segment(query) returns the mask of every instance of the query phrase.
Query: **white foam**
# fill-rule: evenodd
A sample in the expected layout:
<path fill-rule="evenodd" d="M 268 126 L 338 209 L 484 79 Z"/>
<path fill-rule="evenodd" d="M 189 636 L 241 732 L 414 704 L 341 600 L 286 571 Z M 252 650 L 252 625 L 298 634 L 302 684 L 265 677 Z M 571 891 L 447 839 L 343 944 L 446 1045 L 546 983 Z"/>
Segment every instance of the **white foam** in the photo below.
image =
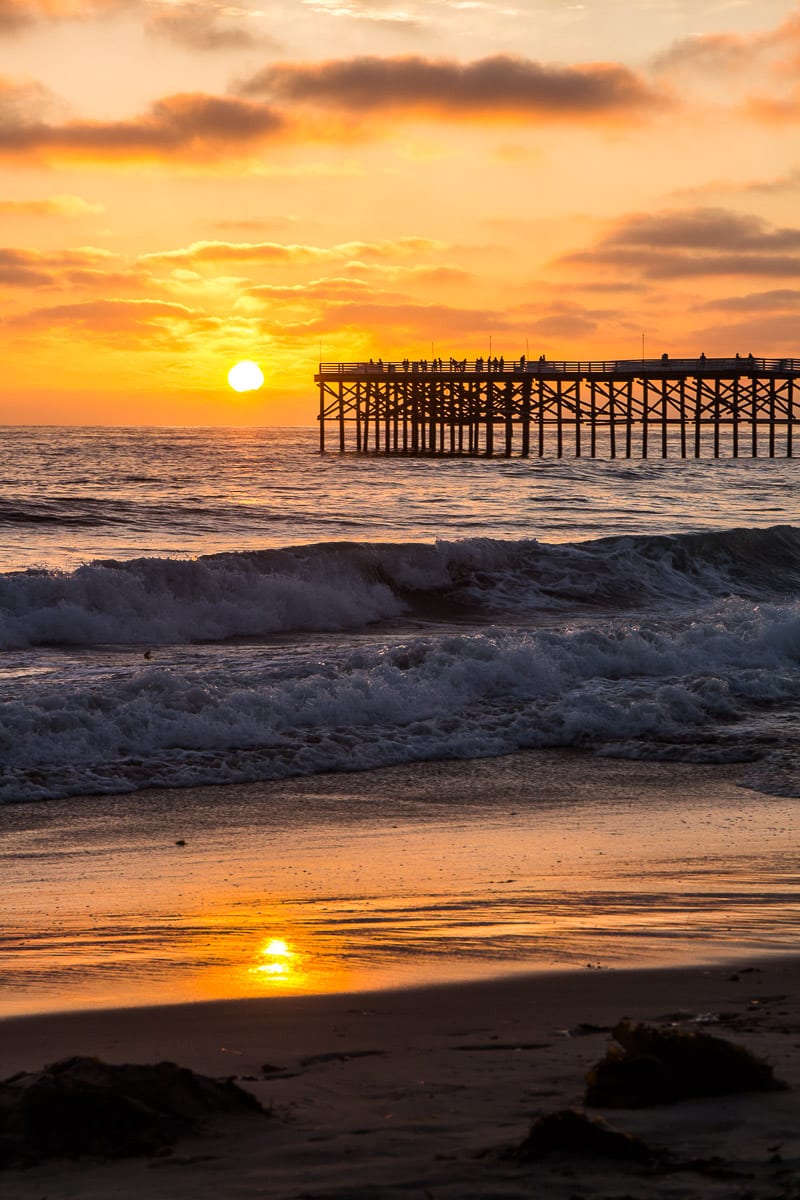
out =
<path fill-rule="evenodd" d="M 617 619 L 574 631 L 493 631 L 338 647 L 331 641 L 323 654 L 299 643 L 277 652 L 263 646 L 192 654 L 165 653 L 161 662 L 119 660 L 105 667 L 100 653 L 84 665 L 29 680 L 22 695 L 16 683 L 0 693 L 0 796 L 6 800 L 153 786 L 224 782 L 373 766 L 432 758 L 489 756 L 535 746 L 572 746 L 628 754 L 633 743 L 646 755 L 699 755 L 698 741 L 707 743 L 706 757 L 731 757 L 731 732 L 766 705 L 800 706 L 800 616 L 795 606 L 758 606 L 731 599 L 691 621 L 638 628 Z M 749 753 L 743 737 L 740 757 Z"/>
<path fill-rule="evenodd" d="M 788 527 L 668 537 L 622 537 L 577 544 L 545 545 L 532 540 L 505 542 L 481 539 L 425 544 L 326 543 L 283 550 L 216 555 L 194 560 L 152 559 L 88 564 L 70 573 L 31 571 L 0 575 L 0 649 L 37 645 L 170 644 L 265 636 L 280 632 L 352 630 L 404 614 L 452 613 L 470 616 L 551 612 L 562 613 L 598 606 L 622 611 L 634 604 L 645 607 L 696 604 L 730 594 L 767 598 L 796 592 L 800 583 L 800 531 Z"/>

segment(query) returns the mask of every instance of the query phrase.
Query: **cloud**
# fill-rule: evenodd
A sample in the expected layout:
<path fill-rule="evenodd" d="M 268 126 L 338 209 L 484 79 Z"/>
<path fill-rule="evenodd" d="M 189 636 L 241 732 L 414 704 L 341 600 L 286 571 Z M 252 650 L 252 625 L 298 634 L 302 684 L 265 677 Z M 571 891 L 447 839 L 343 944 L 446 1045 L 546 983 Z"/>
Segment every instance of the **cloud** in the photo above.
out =
<path fill-rule="evenodd" d="M 675 73 L 728 73 L 748 68 L 753 62 L 757 39 L 732 33 L 713 33 L 715 34 L 694 35 L 680 39 L 651 61 L 655 72 Z"/>
<path fill-rule="evenodd" d="M 0 282 L 9 286 L 22 287 L 51 287 L 74 281 L 74 273 L 96 269 L 107 264 L 114 257 L 107 251 L 90 247 L 47 253 L 31 249 L 0 247 Z"/>
<path fill-rule="evenodd" d="M 0 0 L 0 34 L 14 34 L 43 21 L 86 19 L 99 16 L 104 17 L 132 6 L 138 0 Z"/>
<path fill-rule="evenodd" d="M 722 88 L 718 95 L 719 101 L 727 108 L 763 123 L 781 124 L 800 120 L 800 87 L 797 80 L 800 67 L 800 14 L 794 13 L 774 28 L 749 34 L 717 33 L 698 35 L 678 40 L 664 53 L 655 58 L 651 65 L 657 78 L 666 80 L 672 78 L 707 89 Z"/>
<path fill-rule="evenodd" d="M 332 251 L 309 245 L 279 243 L 275 242 L 235 243 L 220 241 L 198 241 L 185 248 L 142 255 L 141 261 L 146 262 L 201 265 L 229 263 L 233 262 L 263 264 L 309 262 L 335 257 Z"/>
<path fill-rule="evenodd" d="M 497 115 L 517 117 L 558 118 L 586 120 L 596 117 L 636 118 L 666 103 L 639 77 L 622 65 L 604 63 L 572 66 L 545 65 L 529 59 L 500 55 L 463 64 L 452 60 L 436 60 L 415 56 L 387 58 L 367 57 L 311 63 L 275 63 L 240 84 L 237 91 L 245 96 L 264 95 L 273 101 L 365 114 L 427 111 L 451 118 L 471 118 Z"/>
<path fill-rule="evenodd" d="M 40 111 L 45 99 L 40 88 L 21 88 L 0 80 L 0 156 L 91 160 L 104 163 L 110 159 L 207 161 L 234 157 L 258 147 L 281 133 L 284 127 L 283 117 L 263 105 L 234 97 L 218 97 L 201 93 L 185 93 L 168 96 L 155 102 L 145 114 L 131 120 L 103 121 L 73 120 L 58 124 L 46 120 Z"/>
<path fill-rule="evenodd" d="M 800 229 L 788 228 L 770 230 L 760 217 L 717 207 L 703 207 L 695 209 L 672 211 L 654 214 L 633 214 L 606 239 L 609 245 L 653 246 L 686 249 L 713 249 L 729 251 L 734 246 L 737 250 L 776 252 L 800 249 Z"/>
<path fill-rule="evenodd" d="M 5 76 L 0 76 L 0 134 L 7 128 L 12 129 L 21 125 L 32 125 L 42 122 L 60 106 L 56 96 L 43 84 L 33 81 L 18 82 Z"/>
<path fill-rule="evenodd" d="M 370 285 L 360 280 L 334 276 L 312 280 L 307 283 L 283 286 L 273 285 L 258 285 L 247 289 L 246 298 L 268 302 L 280 300 L 301 303 L 321 300 L 325 302 L 341 301 L 359 299 L 366 295 L 373 295 Z"/>
<path fill-rule="evenodd" d="M 177 2 L 156 4 L 144 24 L 145 31 L 152 36 L 164 38 L 188 50 L 199 51 L 238 50 L 268 45 L 274 49 L 277 44 L 244 23 L 254 15 L 244 9 L 210 3 L 205 0 L 186 0 L 178 4 Z"/>
<path fill-rule="evenodd" d="M 6 319 L 5 325 L 14 331 L 54 334 L 61 330 L 71 338 L 88 337 L 113 349 L 126 352 L 132 349 L 153 350 L 184 345 L 188 334 L 217 332 L 222 322 L 197 309 L 175 302 L 152 299 L 99 299 L 38 308 Z"/>
<path fill-rule="evenodd" d="M 449 244 L 440 240 L 416 236 L 407 236 L 394 240 L 382 240 L 369 242 L 355 241 L 337 244 L 333 250 L 345 257 L 355 257 L 367 259 L 394 259 L 440 252 L 449 249 Z"/>
<path fill-rule="evenodd" d="M 748 313 L 800 313 L 800 290 L 783 288 L 739 296 L 719 297 L 698 306 L 698 310 L 713 310 Z"/>
<path fill-rule="evenodd" d="M 409 11 L 409 4 L 399 4 L 392 0 L 303 0 L 303 3 L 313 11 L 322 15 L 374 23 L 385 26 L 413 29 L 420 24 L 419 18 Z"/>
<path fill-rule="evenodd" d="M 796 346 L 797 313 L 774 314 L 770 313 L 763 315 L 750 315 L 740 321 L 713 324 L 695 331 L 699 344 L 717 344 L 725 354 L 737 348 L 748 353 L 753 346 L 759 355 L 782 357 L 792 354 L 792 348 Z"/>
<path fill-rule="evenodd" d="M 693 35 L 678 39 L 664 52 L 654 57 L 651 66 L 658 72 L 689 72 L 704 76 L 710 73 L 726 75 L 762 69 L 766 63 L 788 66 L 795 64 L 800 43 L 800 15 L 792 14 L 773 28 L 741 34 L 730 32 Z"/>
<path fill-rule="evenodd" d="M 419 264 L 411 266 L 398 263 L 369 263 L 353 259 L 345 264 L 345 269 L 359 274 L 392 281 L 448 284 L 453 283 L 462 284 L 473 278 L 472 272 L 452 265 L 433 265 Z"/>
<path fill-rule="evenodd" d="M 19 200 L 0 200 L 0 215 L 76 217 L 103 213 L 104 205 L 90 203 L 76 195 L 62 194 L 41 199 Z"/>
<path fill-rule="evenodd" d="M 299 224 L 299 218 L 281 215 L 261 218 L 232 218 L 215 220 L 212 224 L 212 228 L 234 232 L 257 231 L 263 231 L 294 227 Z M 308 225 L 308 221 L 303 223 Z"/>
<path fill-rule="evenodd" d="M 771 227 L 760 217 L 719 208 L 698 208 L 652 214 L 634 214 L 625 218 L 592 248 L 563 256 L 557 261 L 566 266 L 609 268 L 635 276 L 658 279 L 698 276 L 751 275 L 790 277 L 800 275 L 800 228 Z"/>
<path fill-rule="evenodd" d="M 246 262 L 258 264 L 298 263 L 351 258 L 355 256 L 381 258 L 394 258 L 447 249 L 447 244 L 435 240 L 410 236 L 391 241 L 341 243 L 328 248 L 299 244 L 285 244 L 276 242 L 238 243 L 223 241 L 198 241 L 185 248 L 142 255 L 141 262 L 154 262 L 197 265 L 236 262 Z"/>
<path fill-rule="evenodd" d="M 519 331 L 520 326 L 504 314 L 489 309 L 471 309 L 439 304 L 421 304 L 410 302 L 380 304 L 371 300 L 367 302 L 350 302 L 331 306 L 324 315 L 304 323 L 309 333 L 326 333 L 355 330 L 360 334 L 364 330 L 388 330 L 395 343 L 401 342 L 429 344 L 432 337 L 436 339 L 447 337 L 486 336 L 488 331 L 502 332 L 509 330 Z"/>

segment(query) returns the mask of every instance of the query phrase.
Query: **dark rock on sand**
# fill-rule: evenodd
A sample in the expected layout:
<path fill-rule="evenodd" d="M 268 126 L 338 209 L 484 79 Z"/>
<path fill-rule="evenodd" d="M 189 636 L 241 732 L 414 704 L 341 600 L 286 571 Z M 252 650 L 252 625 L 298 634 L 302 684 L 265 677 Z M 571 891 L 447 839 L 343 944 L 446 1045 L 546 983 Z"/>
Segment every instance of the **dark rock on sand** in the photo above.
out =
<path fill-rule="evenodd" d="M 601 1119 L 570 1109 L 545 1114 L 534 1122 L 526 1138 L 513 1152 L 513 1156 L 523 1162 L 537 1161 L 550 1153 L 584 1157 L 589 1156 L 651 1164 L 659 1161 L 660 1155 L 638 1137 L 613 1129 Z"/>
<path fill-rule="evenodd" d="M 784 1090 L 787 1085 L 776 1078 L 770 1065 L 735 1043 L 702 1032 L 652 1026 L 624 1021 L 614 1027 L 613 1036 L 617 1043 L 588 1073 L 585 1102 L 595 1107 L 632 1108 L 669 1103 L 684 1099 L 751 1091 Z"/>
<path fill-rule="evenodd" d="M 204 1118 L 217 1113 L 264 1111 L 255 1097 L 232 1082 L 215 1080 L 168 1062 L 151 1065 L 112 1065 L 91 1057 L 71 1057 L 32 1073 L 20 1073 L 0 1083 L 0 1166 L 20 1165 L 51 1157 L 149 1155 L 169 1146 L 180 1136 L 198 1130 Z"/>

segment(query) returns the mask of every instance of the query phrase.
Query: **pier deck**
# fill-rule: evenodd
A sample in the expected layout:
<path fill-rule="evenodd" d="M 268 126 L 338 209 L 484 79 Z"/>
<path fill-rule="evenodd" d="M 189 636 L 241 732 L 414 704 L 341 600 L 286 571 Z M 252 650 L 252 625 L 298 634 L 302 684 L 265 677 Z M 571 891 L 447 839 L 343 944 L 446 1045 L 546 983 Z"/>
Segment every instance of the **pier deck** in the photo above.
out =
<path fill-rule="evenodd" d="M 794 456 L 794 428 L 800 420 L 795 400 L 800 358 L 757 358 L 750 355 L 722 358 L 605 360 L 580 362 L 497 358 L 405 360 L 397 362 L 320 363 L 315 379 L 319 389 L 320 452 L 326 451 L 330 426 L 339 452 L 438 456 L 587 455 L 591 457 L 678 456 Z"/>

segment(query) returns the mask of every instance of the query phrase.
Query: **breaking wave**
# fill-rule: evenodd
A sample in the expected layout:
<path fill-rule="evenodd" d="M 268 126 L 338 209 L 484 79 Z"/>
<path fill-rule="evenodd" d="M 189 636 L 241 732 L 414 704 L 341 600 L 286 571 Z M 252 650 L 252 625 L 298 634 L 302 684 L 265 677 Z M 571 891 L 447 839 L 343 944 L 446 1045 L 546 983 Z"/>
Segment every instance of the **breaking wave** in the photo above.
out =
<path fill-rule="evenodd" d="M 612 611 L 705 603 L 729 596 L 776 601 L 795 596 L 800 586 L 800 529 L 790 526 L 662 536 L 615 537 L 565 544 L 481 539 L 406 544 L 333 542 L 292 548 L 221 554 L 194 559 L 150 558 L 90 562 L 69 573 L 38 569 L 0 575 L 0 647 L 187 644 L 308 631 L 355 631 L 386 620 L 440 618 L 491 620 L 544 613 L 564 614 L 601 608 Z"/>

